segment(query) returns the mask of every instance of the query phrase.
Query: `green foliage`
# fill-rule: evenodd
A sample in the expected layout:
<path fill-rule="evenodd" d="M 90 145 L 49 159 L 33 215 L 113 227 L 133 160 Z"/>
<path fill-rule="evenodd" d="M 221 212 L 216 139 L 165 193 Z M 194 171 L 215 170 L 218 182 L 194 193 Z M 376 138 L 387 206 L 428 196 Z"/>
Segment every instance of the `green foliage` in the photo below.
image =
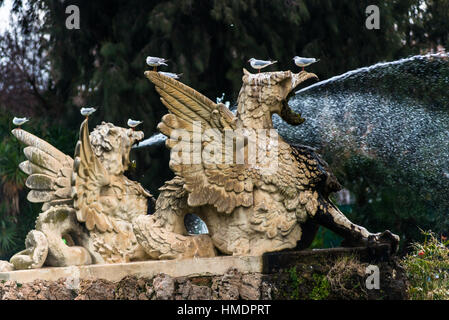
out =
<path fill-rule="evenodd" d="M 320 226 L 316 235 L 310 247 L 311 248 L 330 248 L 337 247 L 341 244 L 342 238 L 331 231 L 325 228 Z"/>
<path fill-rule="evenodd" d="M 8 253 L 13 251 L 17 246 L 19 242 L 19 236 L 17 230 L 17 225 L 12 221 L 11 217 L 7 216 L 7 210 L 3 204 L 0 208 L 0 259 L 8 254 Z"/>
<path fill-rule="evenodd" d="M 304 281 L 302 278 L 298 277 L 298 273 L 296 269 L 296 265 L 288 270 L 290 280 L 289 285 L 292 287 L 292 291 L 290 297 L 291 299 L 298 300 L 300 297 L 300 287 L 303 283 Z"/>
<path fill-rule="evenodd" d="M 330 293 L 330 285 L 326 275 L 323 275 L 313 274 L 313 278 L 314 286 L 312 290 L 309 295 L 310 300 L 326 300 L 328 297 Z"/>
<path fill-rule="evenodd" d="M 443 236 L 441 242 L 433 232 L 423 232 L 425 239 L 423 243 L 414 243 L 412 252 L 403 258 L 402 263 L 406 271 L 410 283 L 409 288 L 409 293 L 412 300 L 449 300 L 449 241 Z"/>

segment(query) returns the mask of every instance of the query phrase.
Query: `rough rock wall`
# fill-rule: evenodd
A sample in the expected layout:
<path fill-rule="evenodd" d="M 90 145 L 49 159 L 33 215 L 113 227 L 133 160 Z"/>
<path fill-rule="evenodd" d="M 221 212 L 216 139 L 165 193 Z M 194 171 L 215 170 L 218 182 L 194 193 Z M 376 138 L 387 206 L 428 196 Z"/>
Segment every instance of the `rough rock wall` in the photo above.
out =
<path fill-rule="evenodd" d="M 226 274 L 219 276 L 208 276 L 173 278 L 164 274 L 160 274 L 151 279 L 128 276 L 117 282 L 113 282 L 101 279 L 95 280 L 84 280 L 76 284 L 65 279 L 60 279 L 55 282 L 37 280 L 31 283 L 22 284 L 11 281 L 0 282 L 0 299 L 9 300 L 13 299 L 34 300 L 96 300 L 125 299 L 130 300 L 175 299 L 198 300 L 205 299 L 232 300 L 236 299 L 251 300 L 294 299 L 407 299 L 407 280 L 401 267 L 394 261 L 379 263 L 381 288 L 377 290 L 367 290 L 365 284 L 366 277 L 365 272 L 367 264 L 350 257 L 342 259 L 333 260 L 326 264 L 297 263 L 294 267 L 270 274 L 253 273 L 249 274 L 242 274 L 236 269 L 230 269 Z"/>

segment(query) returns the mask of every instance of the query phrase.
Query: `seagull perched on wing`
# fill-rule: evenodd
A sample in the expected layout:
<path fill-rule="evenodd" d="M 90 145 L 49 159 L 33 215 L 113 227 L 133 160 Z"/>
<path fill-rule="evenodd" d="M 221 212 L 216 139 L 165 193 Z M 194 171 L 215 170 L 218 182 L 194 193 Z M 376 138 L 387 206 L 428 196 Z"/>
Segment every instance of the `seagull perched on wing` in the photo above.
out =
<path fill-rule="evenodd" d="M 87 118 L 97 110 L 97 109 L 90 107 L 88 108 L 81 108 L 80 113 Z"/>
<path fill-rule="evenodd" d="M 308 66 L 321 60 L 314 58 L 307 58 L 296 56 L 293 59 L 296 65 L 300 67 L 302 67 L 302 71 L 304 71 L 304 67 Z"/>
<path fill-rule="evenodd" d="M 24 118 L 20 118 L 14 117 L 12 122 L 13 122 L 14 125 L 18 126 L 19 130 L 21 128 L 19 127 L 29 121 L 29 119 L 25 117 Z"/>
<path fill-rule="evenodd" d="M 139 121 L 130 119 L 128 119 L 127 125 L 133 129 L 142 123 L 143 123 L 143 121 Z"/>
<path fill-rule="evenodd" d="M 253 58 L 252 58 L 248 60 L 252 68 L 257 69 L 259 70 L 259 74 L 260 73 L 260 69 L 264 68 L 270 65 L 277 63 L 277 61 L 265 60 L 260 60 Z"/>
<path fill-rule="evenodd" d="M 182 73 L 178 74 L 169 72 L 163 72 L 159 71 L 158 73 L 163 75 L 174 79 L 178 79 L 183 75 Z"/>
<path fill-rule="evenodd" d="M 148 56 L 146 59 L 146 63 L 154 68 L 154 71 L 157 71 L 157 67 L 163 65 L 167 66 L 166 62 L 168 61 L 168 60 L 164 58 L 154 57 Z"/>

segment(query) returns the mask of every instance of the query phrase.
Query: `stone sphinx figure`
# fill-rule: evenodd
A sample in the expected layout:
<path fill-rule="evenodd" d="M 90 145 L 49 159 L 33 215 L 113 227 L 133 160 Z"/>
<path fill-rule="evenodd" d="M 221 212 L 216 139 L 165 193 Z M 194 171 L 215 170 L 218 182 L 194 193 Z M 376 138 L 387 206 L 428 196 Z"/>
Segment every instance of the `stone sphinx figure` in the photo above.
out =
<path fill-rule="evenodd" d="M 272 144 L 276 146 L 277 152 L 268 152 L 265 144 L 258 138 L 259 133 L 272 129 L 272 115 L 276 113 L 290 124 L 297 125 L 305 121 L 290 109 L 287 102 L 299 84 L 317 76 L 303 71 L 296 74 L 290 71 L 253 74 L 244 69 L 243 84 L 238 97 L 238 107 L 236 116 L 222 104 L 218 104 L 178 81 L 153 71 L 146 71 L 146 76 L 154 85 L 169 113 L 163 117 L 158 129 L 168 137 L 166 144 L 171 150 L 170 167 L 175 174 L 174 180 L 166 181 L 156 202 L 156 212 L 152 215 L 142 215 L 133 220 L 133 226 L 136 238 L 152 259 L 175 259 L 213 256 L 218 253 L 232 255 L 256 255 L 285 249 L 309 247 L 320 224 L 344 237 L 347 244 L 364 246 L 385 242 L 390 243 L 395 252 L 400 238 L 388 231 L 374 234 L 348 220 L 329 199 L 329 193 L 340 190 L 340 185 L 330 171 L 326 163 L 310 148 L 302 146 L 291 146 L 278 136 Z M 189 213 L 197 214 L 205 223 L 209 231 L 207 235 L 188 235 L 184 223 L 184 216 Z M 222 161 L 226 154 L 238 149 L 244 156 L 244 162 Z M 250 148 L 260 149 L 268 157 L 262 164 L 257 157 L 250 162 Z M 235 134 L 230 148 L 222 138 L 229 130 Z M 219 161 L 206 161 L 205 156 L 211 149 L 218 154 Z M 217 133 L 214 139 L 203 136 L 209 131 Z M 203 137 L 200 142 L 195 144 L 195 131 Z M 238 147 L 235 141 L 240 140 L 245 142 Z M 272 170 L 272 163 L 276 163 L 276 168 Z"/>
<path fill-rule="evenodd" d="M 11 132 L 27 146 L 24 150 L 27 160 L 20 164 L 20 169 L 29 175 L 25 185 L 31 189 L 27 197 L 30 202 L 43 203 L 42 212 L 37 218 L 35 230 L 30 231 L 26 239 L 26 249 L 14 255 L 10 261 L 14 269 L 28 269 L 46 266 L 62 266 L 125 262 L 150 258 L 138 243 L 133 232 L 131 221 L 136 215 L 146 215 L 148 211 L 148 202 L 152 197 L 139 183 L 129 180 L 124 174 L 130 164 L 129 153 L 133 144 L 143 138 L 143 132 L 117 127 L 109 123 L 101 123 L 89 136 L 88 119 L 81 124 L 80 136 L 75 152 L 75 160 L 41 139 L 21 129 L 16 129 Z"/>

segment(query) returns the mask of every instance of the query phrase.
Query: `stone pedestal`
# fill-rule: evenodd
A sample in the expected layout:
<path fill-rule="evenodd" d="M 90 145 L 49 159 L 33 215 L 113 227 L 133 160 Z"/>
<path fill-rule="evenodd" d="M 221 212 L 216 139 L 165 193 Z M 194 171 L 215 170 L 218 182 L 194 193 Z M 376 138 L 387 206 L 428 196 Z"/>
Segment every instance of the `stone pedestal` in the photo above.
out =
<path fill-rule="evenodd" d="M 406 289 L 407 283 L 404 272 L 396 262 L 396 258 L 389 255 L 389 246 L 378 246 L 370 248 L 342 248 L 296 251 L 287 251 L 256 256 L 239 257 L 227 256 L 195 259 L 156 261 L 57 268 L 48 268 L 0 273 L 0 299 L 235 299 L 407 299 Z M 379 268 L 380 289 L 367 289 L 365 283 L 368 276 L 365 272 L 368 265 L 374 265 Z"/>

